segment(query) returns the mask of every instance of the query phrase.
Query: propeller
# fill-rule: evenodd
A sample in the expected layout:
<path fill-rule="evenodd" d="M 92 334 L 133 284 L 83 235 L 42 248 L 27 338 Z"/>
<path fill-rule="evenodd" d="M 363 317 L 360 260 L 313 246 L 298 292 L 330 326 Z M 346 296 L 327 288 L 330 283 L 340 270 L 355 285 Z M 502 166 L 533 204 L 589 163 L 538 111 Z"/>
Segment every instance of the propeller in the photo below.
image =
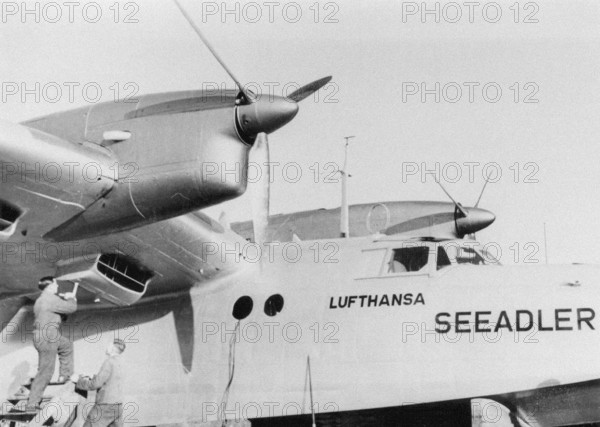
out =
<path fill-rule="evenodd" d="M 490 178 L 489 174 L 488 174 L 485 179 L 485 181 L 481 191 L 474 207 L 476 209 L 478 209 L 479 204 L 483 195 L 487 185 L 489 182 L 489 178 Z M 470 239 L 476 240 L 476 233 L 474 232 L 468 235 Z"/>
<path fill-rule="evenodd" d="M 287 96 L 286 98 L 290 100 L 295 102 L 299 102 L 318 90 L 331 81 L 332 77 L 328 76 L 310 83 L 298 89 Z"/>
<path fill-rule="evenodd" d="M 178 0 L 174 0 L 174 2 L 190 25 L 199 37 L 203 43 L 209 50 L 214 57 L 228 74 L 236 84 L 242 94 L 243 94 L 245 101 L 252 102 L 253 98 L 249 96 L 244 87 L 240 82 L 234 75 L 212 46 L 204 36 L 200 29 L 195 23 L 191 17 L 187 12 L 182 6 Z"/>
<path fill-rule="evenodd" d="M 490 178 L 489 174 L 488 174 L 485 179 L 485 181 L 481 191 L 474 207 L 476 208 L 478 207 L 485 190 Z"/>
<path fill-rule="evenodd" d="M 457 211 L 461 213 L 463 217 L 467 217 L 468 216 L 468 212 L 463 208 L 461 204 L 457 202 L 445 188 L 441 183 L 439 179 L 436 182 L 448 197 L 454 204 Z"/>
<path fill-rule="evenodd" d="M 476 205 L 472 208 L 466 209 L 458 202 L 450 194 L 444 187 L 439 180 L 436 180 L 437 183 L 455 206 L 454 218 L 456 227 L 457 234 L 462 237 L 468 235 L 474 239 L 475 237 L 475 232 L 480 230 L 490 225 L 495 219 L 495 215 L 487 210 L 479 208 L 478 206 L 486 186 L 489 181 L 489 177 L 488 177 L 478 198 Z"/>
<path fill-rule="evenodd" d="M 261 177 L 252 190 L 252 210 L 255 242 L 262 246 L 265 242 L 268 224 L 270 187 L 269 146 L 267 134 L 271 133 L 288 123 L 295 117 L 298 111 L 298 103 L 320 89 L 325 85 L 330 82 L 332 77 L 328 76 L 314 81 L 301 87 L 285 97 L 281 96 L 262 97 L 247 90 L 241 82 L 233 73 L 204 36 L 189 14 L 182 6 L 178 0 L 174 0 L 176 5 L 192 28 L 211 53 L 235 83 L 240 92 L 236 102 L 235 115 L 236 129 L 241 140 L 252 146 L 249 155 L 253 162 L 261 168 Z"/>
<path fill-rule="evenodd" d="M 266 133 L 260 133 L 250 153 L 250 162 L 258 166 L 261 174 L 258 180 L 254 181 L 250 184 L 251 190 L 254 240 L 258 244 L 262 246 L 266 241 L 267 234 L 270 200 L 270 155 L 268 143 L 268 138 Z"/>

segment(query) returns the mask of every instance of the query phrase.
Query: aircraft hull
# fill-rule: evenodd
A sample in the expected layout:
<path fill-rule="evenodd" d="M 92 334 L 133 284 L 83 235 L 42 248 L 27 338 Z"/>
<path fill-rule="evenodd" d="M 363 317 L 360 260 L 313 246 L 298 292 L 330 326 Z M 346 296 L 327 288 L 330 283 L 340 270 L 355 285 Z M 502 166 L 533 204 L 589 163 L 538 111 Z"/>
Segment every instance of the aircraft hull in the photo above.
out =
<path fill-rule="evenodd" d="M 338 262 L 323 262 L 324 242 L 317 260 L 309 243 L 298 244 L 303 256 L 296 262 L 281 262 L 282 255 L 275 254 L 272 261 L 248 265 L 239 271 L 180 297 L 158 298 L 124 309 L 82 311 L 71 317 L 64 327 L 75 341 L 75 362 L 77 373 L 94 374 L 101 364 L 106 342 L 117 336 L 127 341 L 125 421 L 135 425 L 194 423 L 210 425 L 226 415 L 229 420 L 257 419 L 310 414 L 311 388 L 315 411 L 321 420 L 344 420 L 343 414 L 393 407 L 391 420 L 399 409 L 418 410 L 415 404 L 456 405 L 473 398 L 495 396 L 516 407 L 520 396 L 524 410 L 532 405 L 518 392 L 592 381 L 600 378 L 595 349 L 599 347 L 600 307 L 599 267 L 592 266 L 457 266 L 426 274 L 371 276 L 361 261 L 366 258 L 359 244 L 335 254 Z M 0 398 L 4 399 L 35 371 L 37 356 L 31 342 L 31 311 L 24 307 L 3 330 L 0 348 Z M 600 405 L 589 409 L 589 400 L 581 399 L 557 410 L 570 414 L 585 413 L 585 422 L 600 421 Z M 252 312 L 238 324 L 232 315 L 234 303 L 242 296 L 253 298 Z M 265 303 L 276 293 L 284 298 L 283 310 L 274 316 L 266 315 Z M 518 312 L 529 312 L 534 325 L 523 322 L 517 331 Z M 541 425 L 569 425 L 549 423 L 546 417 Z M 233 370 L 232 386 L 226 388 Z M 444 322 L 452 318 L 449 331 Z M 593 382 L 592 395 L 599 388 Z"/>

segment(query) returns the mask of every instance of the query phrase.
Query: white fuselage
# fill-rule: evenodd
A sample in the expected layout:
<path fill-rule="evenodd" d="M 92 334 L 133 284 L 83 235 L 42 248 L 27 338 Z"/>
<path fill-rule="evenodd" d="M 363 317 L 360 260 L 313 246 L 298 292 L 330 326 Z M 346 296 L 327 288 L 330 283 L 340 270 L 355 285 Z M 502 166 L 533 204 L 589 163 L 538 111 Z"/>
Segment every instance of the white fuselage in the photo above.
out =
<path fill-rule="evenodd" d="M 64 326 L 75 339 L 75 364 L 77 373 L 94 374 L 101 364 L 106 343 L 117 335 L 128 344 L 123 357 L 126 373 L 125 421 L 138 425 L 215 421 L 226 411 L 227 419 L 234 419 L 310 413 L 310 387 L 307 377 L 307 360 L 310 356 L 313 401 L 316 412 L 362 409 L 467 398 L 531 389 L 550 383 L 571 383 L 600 377 L 593 348 L 599 348 L 600 268 L 595 266 L 543 266 L 453 265 L 437 270 L 433 249 L 426 267 L 414 273 L 388 273 L 387 263 L 392 249 L 402 244 L 398 240 L 351 239 L 281 244 L 261 263 L 244 263 L 240 270 L 205 287 L 191 289 L 188 308 L 181 300 L 155 300 L 119 310 L 81 310 Z M 3 331 L 0 352 L 0 396 L 3 400 L 36 371 L 37 355 L 31 343 L 31 311 L 23 308 Z M 238 325 L 232 314 L 234 303 L 242 296 L 252 297 L 253 309 Z M 276 293 L 285 300 L 281 312 L 273 316 L 265 315 L 265 301 Z M 229 391 L 225 394 L 231 368 L 235 371 Z M 422 242 L 433 248 L 435 243 Z"/>

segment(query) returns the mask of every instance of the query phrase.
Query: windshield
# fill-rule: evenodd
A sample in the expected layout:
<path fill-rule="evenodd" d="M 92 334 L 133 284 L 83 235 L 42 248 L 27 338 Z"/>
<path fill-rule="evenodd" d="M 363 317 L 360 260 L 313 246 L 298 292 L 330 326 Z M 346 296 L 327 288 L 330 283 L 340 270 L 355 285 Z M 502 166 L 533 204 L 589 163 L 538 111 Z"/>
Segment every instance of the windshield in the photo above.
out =
<path fill-rule="evenodd" d="M 445 243 L 440 246 L 439 250 L 444 251 L 451 264 L 466 265 L 483 265 L 498 264 L 497 259 L 479 244 L 475 242 L 466 242 L 469 244 L 465 244 L 454 241 Z M 448 266 L 448 262 L 441 263 L 440 260 L 446 258 L 439 254 L 438 255 L 438 269 Z"/>

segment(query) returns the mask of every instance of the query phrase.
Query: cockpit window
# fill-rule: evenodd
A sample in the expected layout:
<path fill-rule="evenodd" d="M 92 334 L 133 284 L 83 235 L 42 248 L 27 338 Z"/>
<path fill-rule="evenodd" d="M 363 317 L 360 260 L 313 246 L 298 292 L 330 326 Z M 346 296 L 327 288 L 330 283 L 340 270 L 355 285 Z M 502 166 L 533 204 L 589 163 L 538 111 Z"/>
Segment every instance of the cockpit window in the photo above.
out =
<path fill-rule="evenodd" d="M 489 264 L 500 265 L 500 261 L 498 260 L 494 254 L 493 254 L 488 250 L 484 247 L 481 248 L 481 254 L 485 260 L 485 264 Z"/>
<path fill-rule="evenodd" d="M 439 270 L 443 268 L 451 265 L 451 262 L 447 254 L 445 249 L 439 245 L 437 255 L 437 270 Z"/>
<path fill-rule="evenodd" d="M 445 248 L 450 259 L 455 261 L 458 264 L 484 265 L 487 264 L 485 260 L 473 247 L 469 247 L 454 245 L 449 245 Z"/>
<path fill-rule="evenodd" d="M 472 248 L 461 248 L 457 257 L 456 260 L 458 264 L 466 264 L 481 265 L 485 264 L 485 259 Z"/>
<path fill-rule="evenodd" d="M 362 255 L 363 263 L 363 271 L 362 273 L 363 277 L 368 277 L 379 276 L 381 273 L 383 265 L 386 264 L 387 254 L 387 249 L 383 248 L 384 249 L 375 249 L 367 250 L 363 251 Z M 385 267 L 387 268 L 387 264 Z"/>
<path fill-rule="evenodd" d="M 393 251 L 393 255 L 389 263 L 388 273 L 417 272 L 424 268 L 428 262 L 429 248 L 426 246 L 421 246 L 417 247 L 410 247 L 395 249 Z"/>

